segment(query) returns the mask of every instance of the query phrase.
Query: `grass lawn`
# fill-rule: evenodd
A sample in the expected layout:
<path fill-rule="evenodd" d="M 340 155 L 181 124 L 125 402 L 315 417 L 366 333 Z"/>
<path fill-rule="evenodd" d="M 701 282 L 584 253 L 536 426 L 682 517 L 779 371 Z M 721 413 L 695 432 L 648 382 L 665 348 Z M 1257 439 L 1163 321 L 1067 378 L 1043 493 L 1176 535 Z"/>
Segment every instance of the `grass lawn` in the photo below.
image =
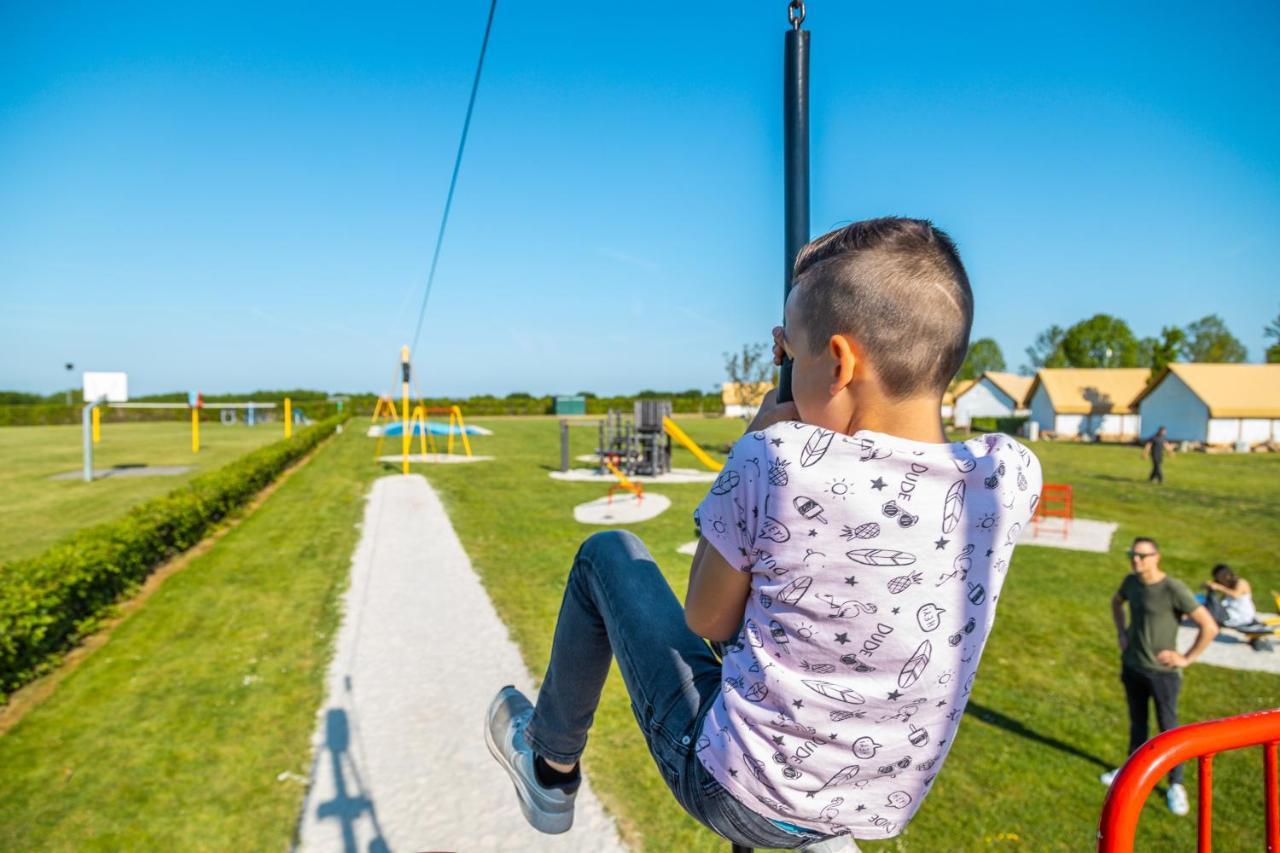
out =
<path fill-rule="evenodd" d="M 1273 559 L 1280 540 L 1280 456 L 1177 456 L 1166 465 L 1166 486 L 1145 484 L 1147 469 L 1135 448 L 1038 443 L 1047 481 L 1073 484 L 1078 515 L 1120 523 L 1110 555 L 1021 547 L 1003 594 L 998 618 L 956 746 L 924 807 L 903 837 L 861 845 L 866 850 L 978 850 L 994 846 L 1032 850 L 1078 850 L 1091 848 L 1105 790 L 1096 777 L 1125 758 L 1127 719 L 1108 601 L 1128 567 L 1122 551 L 1139 532 L 1160 539 L 1166 569 L 1196 588 L 1215 561 L 1228 561 L 1261 592 L 1280 587 L 1280 568 Z M 556 422 L 551 420 L 477 420 L 495 431 L 482 450 L 501 460 L 484 466 L 435 466 L 426 470 L 502 617 L 509 624 L 531 670 L 540 677 L 546 663 L 564 580 L 577 544 L 590 530 L 572 521 L 572 505 L 604 494 L 600 485 L 554 482 L 546 476 L 559 462 Z M 600 794 L 635 846 L 654 851 L 726 849 L 726 844 L 682 815 L 651 764 L 615 668 L 584 760 Z M 1263 824 L 1259 750 L 1224 755 L 1215 762 L 1214 836 L 1220 850 L 1262 849 Z M 1196 665 L 1187 673 L 1181 706 L 1184 721 L 1202 720 L 1280 705 L 1280 676 Z M 686 588 L 689 559 L 674 550 L 693 536 L 691 514 L 706 485 L 656 485 L 648 488 L 672 498 L 673 507 L 657 519 L 629 527 L 646 540 L 680 598 Z M 1153 796 L 1139 827 L 1139 848 L 1194 846 L 1195 820 L 1170 816 L 1160 796 Z M 742 423 L 728 418 L 680 422 L 703 445 L 725 445 L 741 435 Z M 593 429 L 571 429 L 572 454 L 590 453 L 596 440 Z M 691 456 L 677 447 L 676 466 L 697 467 Z M 1195 768 L 1189 768 L 1188 788 L 1195 791 Z"/>
<path fill-rule="evenodd" d="M 308 776 L 312 733 L 337 620 L 337 598 L 345 587 L 368 486 L 379 470 L 371 463 L 371 443 L 353 428 L 320 451 L 214 548 L 174 575 L 46 700 L 0 740 L 0 850 L 283 850 L 289 846 L 304 792 L 296 777 Z"/>
<path fill-rule="evenodd" d="M 373 445 L 354 424 L 209 552 L 175 575 L 47 700 L 0 741 L 0 848 L 280 848 L 288 845 L 301 802 L 302 788 L 278 773 L 307 774 L 309 738 L 322 695 L 322 681 L 365 493 L 374 475 Z M 1124 759 L 1126 716 L 1107 601 L 1127 568 L 1121 552 L 1136 532 L 1158 537 L 1170 572 L 1197 585 L 1215 560 L 1231 562 L 1260 591 L 1280 587 L 1280 571 L 1272 561 L 1280 536 L 1280 456 L 1178 456 L 1166 465 L 1167 485 L 1147 486 L 1145 466 L 1133 448 L 1037 444 L 1048 481 L 1075 485 L 1078 515 L 1121 524 L 1109 556 L 1021 547 L 1001 598 L 1000 614 L 952 756 L 917 819 L 899 840 L 861 844 L 865 850 L 1089 850 L 1105 791 L 1096 776 Z M 546 474 L 559 464 L 558 426 L 549 419 L 476 419 L 495 434 L 474 439 L 475 450 L 498 460 L 469 466 L 418 466 L 436 487 L 477 570 L 536 676 L 544 669 L 567 570 L 586 528 L 572 521 L 572 506 L 604 494 L 602 485 L 552 481 Z M 727 850 L 727 843 L 685 818 L 654 769 L 615 671 L 608 684 L 585 759 L 594 784 L 635 848 L 657 851 Z M 1261 850 L 1263 829 L 1259 750 L 1224 755 L 1215 762 L 1214 836 L 1219 850 Z M 1181 708 L 1186 722 L 1280 705 L 1280 676 L 1195 665 L 1188 673 Z M 631 528 L 646 540 L 678 594 L 683 597 L 689 560 L 674 550 L 693 536 L 690 514 L 707 485 L 654 485 L 674 503 L 664 515 Z M 1173 818 L 1154 796 L 1140 826 L 1138 849 L 1192 849 L 1195 818 Z M 741 421 L 689 419 L 680 422 L 694 439 L 713 449 L 737 439 Z M 595 429 L 573 428 L 571 454 L 589 453 L 595 443 Z M 676 466 L 697 467 L 690 454 L 677 447 Z"/>
<path fill-rule="evenodd" d="M 76 529 L 115 518 L 137 503 L 168 492 L 200 472 L 223 465 L 253 449 L 283 437 L 283 430 L 277 425 L 263 425 L 252 428 L 200 423 L 201 452 L 191 453 L 190 423 L 145 422 L 141 423 L 103 423 L 101 442 L 94 451 L 94 469 L 143 463 L 149 466 L 195 466 L 189 473 L 173 476 L 137 477 L 108 477 L 88 484 L 81 479 L 51 480 L 52 475 L 82 470 L 82 434 L 80 426 L 32 426 L 0 428 L 0 563 L 35 555 Z"/>

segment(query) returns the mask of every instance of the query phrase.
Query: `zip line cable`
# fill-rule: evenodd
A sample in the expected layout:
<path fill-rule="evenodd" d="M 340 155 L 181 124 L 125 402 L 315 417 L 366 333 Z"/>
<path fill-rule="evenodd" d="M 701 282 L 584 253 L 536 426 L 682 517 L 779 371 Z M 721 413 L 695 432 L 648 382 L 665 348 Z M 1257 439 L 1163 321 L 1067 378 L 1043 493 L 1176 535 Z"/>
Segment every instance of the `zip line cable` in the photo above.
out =
<path fill-rule="evenodd" d="M 425 311 L 435 275 L 462 160 L 487 48 L 497 3 L 497 0 L 491 0 L 488 16 L 459 145 L 431 263 L 424 294 L 410 351 L 416 354 L 417 344 L 425 315 Z"/>

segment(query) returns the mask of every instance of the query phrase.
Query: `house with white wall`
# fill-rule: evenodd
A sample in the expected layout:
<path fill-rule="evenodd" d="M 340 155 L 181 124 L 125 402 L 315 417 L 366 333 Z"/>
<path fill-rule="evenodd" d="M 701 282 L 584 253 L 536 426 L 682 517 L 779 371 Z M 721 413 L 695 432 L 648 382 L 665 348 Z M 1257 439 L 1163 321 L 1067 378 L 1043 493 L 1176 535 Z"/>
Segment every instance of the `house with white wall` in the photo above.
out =
<path fill-rule="evenodd" d="M 1150 368 L 1041 368 L 1031 384 L 1027 401 L 1031 420 L 1037 424 L 1042 434 L 1049 433 L 1058 438 L 1084 438 L 1135 439 L 1141 434 L 1139 413 L 1131 405 L 1135 397 L 1144 390 L 1151 373 Z"/>
<path fill-rule="evenodd" d="M 1148 438 L 1161 426 L 1165 426 L 1169 440 L 1201 442 L 1212 445 L 1258 444 L 1265 442 L 1280 442 L 1280 364 L 1209 364 L 1190 363 L 1168 365 L 1153 384 L 1135 398 L 1132 405 L 1140 411 L 1143 437 Z"/>
<path fill-rule="evenodd" d="M 1007 417 L 1023 414 L 1024 401 L 1032 380 L 1031 378 L 1010 373 L 987 371 L 970 386 L 955 396 L 953 412 L 954 425 L 959 428 L 968 428 L 974 418 Z"/>
<path fill-rule="evenodd" d="M 941 414 L 943 419 L 947 420 L 952 418 L 954 411 L 954 401 L 957 396 L 970 388 L 976 380 L 962 380 L 952 384 L 943 395 L 941 403 Z"/>

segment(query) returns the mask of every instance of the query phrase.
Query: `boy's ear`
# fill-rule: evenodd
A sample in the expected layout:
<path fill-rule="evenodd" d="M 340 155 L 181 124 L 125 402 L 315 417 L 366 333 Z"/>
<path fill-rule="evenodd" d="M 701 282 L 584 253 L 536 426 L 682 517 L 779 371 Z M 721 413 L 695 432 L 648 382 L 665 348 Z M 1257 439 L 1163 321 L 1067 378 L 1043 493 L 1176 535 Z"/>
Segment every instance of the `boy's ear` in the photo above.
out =
<path fill-rule="evenodd" d="M 833 380 L 829 390 L 832 397 L 851 384 L 858 359 L 858 355 L 852 342 L 847 336 L 838 334 L 832 336 L 829 343 L 830 353 L 835 362 Z"/>

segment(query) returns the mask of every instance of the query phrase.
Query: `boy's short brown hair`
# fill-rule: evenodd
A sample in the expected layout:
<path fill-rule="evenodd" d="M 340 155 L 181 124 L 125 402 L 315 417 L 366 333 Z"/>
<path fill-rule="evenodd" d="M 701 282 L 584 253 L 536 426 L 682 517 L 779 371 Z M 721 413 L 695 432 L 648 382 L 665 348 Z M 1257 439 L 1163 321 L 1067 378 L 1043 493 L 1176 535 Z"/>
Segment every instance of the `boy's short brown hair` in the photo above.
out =
<path fill-rule="evenodd" d="M 847 334 L 866 351 L 888 395 L 899 399 L 944 391 L 966 357 L 973 315 L 973 298 L 967 276 L 952 238 L 927 220 L 887 217 L 858 222 L 828 233 L 808 243 L 797 256 L 793 271 L 799 310 L 813 354 L 826 347 L 832 335 Z"/>

